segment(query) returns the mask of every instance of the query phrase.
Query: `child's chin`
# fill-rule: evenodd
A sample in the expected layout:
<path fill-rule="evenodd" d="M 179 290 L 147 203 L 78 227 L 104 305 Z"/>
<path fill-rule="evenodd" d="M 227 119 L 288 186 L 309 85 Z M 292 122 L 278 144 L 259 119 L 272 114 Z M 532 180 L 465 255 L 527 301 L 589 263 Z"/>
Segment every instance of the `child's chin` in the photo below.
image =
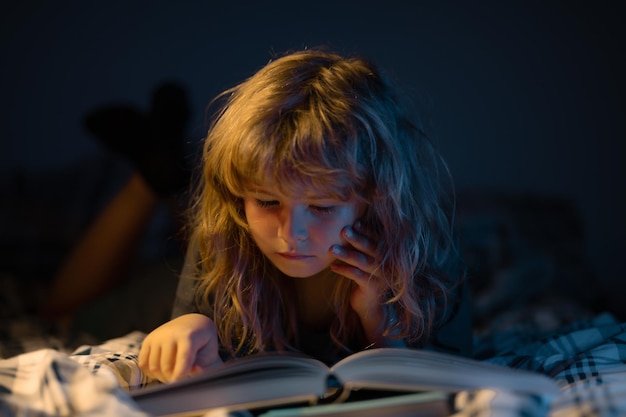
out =
<path fill-rule="evenodd" d="M 327 269 L 327 267 L 293 267 L 277 266 L 279 270 L 287 276 L 291 278 L 300 279 L 309 278 L 313 277 L 317 275 L 321 272 Z"/>

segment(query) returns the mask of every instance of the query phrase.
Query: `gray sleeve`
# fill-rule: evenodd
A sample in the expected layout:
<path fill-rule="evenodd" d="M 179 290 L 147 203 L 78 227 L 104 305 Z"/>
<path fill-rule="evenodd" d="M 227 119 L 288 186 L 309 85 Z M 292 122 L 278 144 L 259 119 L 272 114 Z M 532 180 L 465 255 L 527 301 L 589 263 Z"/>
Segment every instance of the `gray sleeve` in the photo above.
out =
<path fill-rule="evenodd" d="M 178 284 L 171 317 L 173 319 L 182 315 L 190 313 L 196 313 L 201 312 L 196 300 L 196 290 L 199 282 L 196 271 L 197 253 L 196 249 L 190 245 L 187 251 Z"/>

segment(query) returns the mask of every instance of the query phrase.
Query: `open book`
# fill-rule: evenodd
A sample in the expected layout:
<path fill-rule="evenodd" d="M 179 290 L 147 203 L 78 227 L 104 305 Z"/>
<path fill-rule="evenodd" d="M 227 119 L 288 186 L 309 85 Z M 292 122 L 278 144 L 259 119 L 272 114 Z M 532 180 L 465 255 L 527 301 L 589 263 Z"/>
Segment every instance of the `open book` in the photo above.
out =
<path fill-rule="evenodd" d="M 452 394 L 461 391 L 490 387 L 545 396 L 553 396 L 560 392 L 556 382 L 548 377 L 527 371 L 517 370 L 462 357 L 430 351 L 398 348 L 378 348 L 359 352 L 344 359 L 330 368 L 320 361 L 299 355 L 272 353 L 265 353 L 228 361 L 205 372 L 172 383 L 156 385 L 131 392 L 133 398 L 141 409 L 156 416 L 176 415 L 185 416 L 201 415 L 210 409 L 223 408 L 234 410 L 266 408 L 296 403 L 311 404 L 327 401 L 344 401 L 352 392 L 365 390 L 414 393 L 419 392 L 438 391 Z"/>

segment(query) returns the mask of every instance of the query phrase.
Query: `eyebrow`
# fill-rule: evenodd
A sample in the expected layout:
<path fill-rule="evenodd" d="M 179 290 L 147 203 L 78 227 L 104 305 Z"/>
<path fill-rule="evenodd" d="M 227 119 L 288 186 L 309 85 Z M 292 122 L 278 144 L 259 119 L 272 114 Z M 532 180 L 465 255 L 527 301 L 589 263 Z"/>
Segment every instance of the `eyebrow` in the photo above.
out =
<path fill-rule="evenodd" d="M 268 190 L 261 187 L 255 186 L 253 186 L 247 190 L 247 192 L 252 193 L 263 194 L 272 196 L 276 196 L 276 194 Z"/>
<path fill-rule="evenodd" d="M 306 193 L 300 197 L 303 200 L 312 202 L 316 202 L 320 201 L 325 202 L 342 202 L 343 200 L 333 196 L 329 195 L 324 196 L 320 195 L 316 195 L 311 193 Z M 269 197 L 277 199 L 285 198 L 293 198 L 287 195 L 277 194 L 264 188 L 260 186 L 252 186 L 248 192 L 255 194 L 260 194 Z"/>

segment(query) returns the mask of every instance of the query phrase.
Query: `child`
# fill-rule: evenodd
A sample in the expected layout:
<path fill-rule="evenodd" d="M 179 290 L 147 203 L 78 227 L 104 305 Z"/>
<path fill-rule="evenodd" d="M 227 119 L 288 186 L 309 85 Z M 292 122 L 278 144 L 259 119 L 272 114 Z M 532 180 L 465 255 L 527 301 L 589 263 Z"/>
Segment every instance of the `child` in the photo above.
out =
<path fill-rule="evenodd" d="M 403 110 L 387 79 L 369 62 L 318 50 L 303 50 L 272 61 L 246 81 L 220 95 L 226 102 L 212 122 L 203 149 L 203 169 L 194 208 L 189 250 L 176 297 L 173 319 L 150 333 L 144 341 L 139 358 L 140 368 L 148 375 L 163 381 L 175 380 L 232 357 L 268 350 L 303 352 L 329 363 L 356 351 L 372 347 L 395 346 L 438 349 L 468 355 L 471 344 L 470 318 L 463 302 L 464 293 L 457 267 L 449 217 L 442 187 L 448 172 L 427 138 Z"/>

